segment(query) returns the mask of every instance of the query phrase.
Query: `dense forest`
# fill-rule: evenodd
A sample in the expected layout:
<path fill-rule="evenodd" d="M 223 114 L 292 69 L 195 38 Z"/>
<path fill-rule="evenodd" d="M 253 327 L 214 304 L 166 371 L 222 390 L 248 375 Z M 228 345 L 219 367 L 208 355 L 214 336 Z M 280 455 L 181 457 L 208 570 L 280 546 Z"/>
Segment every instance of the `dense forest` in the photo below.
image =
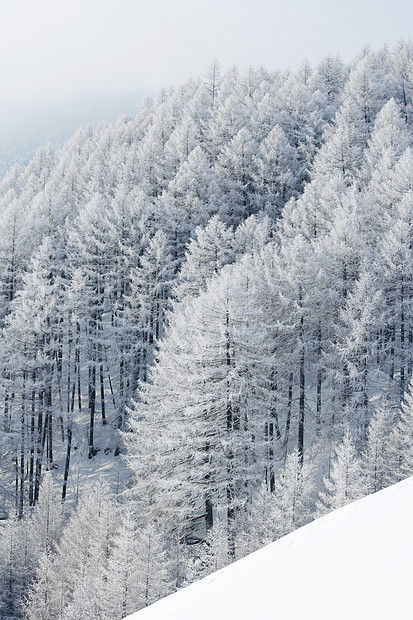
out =
<path fill-rule="evenodd" d="M 0 184 L 0 514 L 0 617 L 52 620 L 120 618 L 285 534 L 318 516 L 413 473 L 413 396 L 410 390 L 413 356 L 413 44 L 402 40 L 393 50 L 364 48 L 349 66 L 330 54 L 314 69 L 305 62 L 297 71 L 275 72 L 251 68 L 242 76 L 234 67 L 222 75 L 215 61 L 205 77 L 160 93 L 140 106 L 137 116 L 79 130 L 59 151 L 42 147 L 26 168 L 12 168 Z"/>

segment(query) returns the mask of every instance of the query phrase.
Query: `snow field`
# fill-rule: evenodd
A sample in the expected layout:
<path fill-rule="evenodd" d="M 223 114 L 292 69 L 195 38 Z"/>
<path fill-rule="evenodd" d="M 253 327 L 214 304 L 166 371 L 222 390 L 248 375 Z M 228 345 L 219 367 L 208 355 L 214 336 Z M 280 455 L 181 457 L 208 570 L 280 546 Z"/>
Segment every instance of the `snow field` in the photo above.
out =
<path fill-rule="evenodd" d="M 413 531 L 411 524 L 413 509 L 413 477 L 374 494 L 364 498 L 320 518 L 256 552 L 129 617 L 129 620 L 217 620 L 225 619 L 250 620 L 272 619 L 295 620 L 385 619 L 407 618 L 411 607 L 411 579 L 413 563 Z"/>

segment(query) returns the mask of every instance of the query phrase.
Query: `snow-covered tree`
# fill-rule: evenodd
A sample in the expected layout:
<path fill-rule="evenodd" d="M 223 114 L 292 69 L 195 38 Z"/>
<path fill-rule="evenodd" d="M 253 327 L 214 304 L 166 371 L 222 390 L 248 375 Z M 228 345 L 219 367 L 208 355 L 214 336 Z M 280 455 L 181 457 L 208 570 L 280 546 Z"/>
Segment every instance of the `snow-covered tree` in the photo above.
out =
<path fill-rule="evenodd" d="M 325 491 L 320 491 L 318 508 L 319 514 L 323 514 L 341 507 L 364 496 L 367 492 L 367 485 L 363 472 L 361 460 L 357 452 L 355 444 L 350 432 L 347 429 L 341 442 L 337 445 L 330 475 L 324 479 Z"/>
<path fill-rule="evenodd" d="M 116 532 L 116 506 L 103 487 L 96 486 L 82 495 L 66 526 L 54 553 L 45 553 L 40 561 L 35 580 L 30 588 L 25 609 L 26 615 L 31 618 L 73 618 L 82 616 L 82 604 L 91 616 L 99 617 L 104 604 L 101 594 L 107 562 Z"/>
<path fill-rule="evenodd" d="M 399 481 L 411 475 L 413 471 L 413 428 L 412 424 L 413 408 L 413 395 L 411 381 L 404 396 L 398 416 L 398 420 L 389 436 L 389 447 L 388 445 L 390 478 L 392 482 Z"/>
<path fill-rule="evenodd" d="M 217 274 L 223 265 L 230 263 L 233 259 L 233 233 L 222 221 L 219 216 L 215 215 L 210 220 L 205 228 L 197 227 L 195 231 L 195 237 L 188 245 L 185 260 L 180 270 L 174 289 L 174 295 L 179 301 L 189 295 L 195 296 L 205 290 L 210 279 Z"/>
<path fill-rule="evenodd" d="M 374 414 L 370 421 L 368 431 L 366 448 L 363 455 L 363 466 L 369 493 L 376 492 L 386 487 L 394 477 L 389 450 L 390 445 L 389 438 L 392 431 L 392 424 L 394 417 L 394 413 L 390 408 L 380 407 Z"/>

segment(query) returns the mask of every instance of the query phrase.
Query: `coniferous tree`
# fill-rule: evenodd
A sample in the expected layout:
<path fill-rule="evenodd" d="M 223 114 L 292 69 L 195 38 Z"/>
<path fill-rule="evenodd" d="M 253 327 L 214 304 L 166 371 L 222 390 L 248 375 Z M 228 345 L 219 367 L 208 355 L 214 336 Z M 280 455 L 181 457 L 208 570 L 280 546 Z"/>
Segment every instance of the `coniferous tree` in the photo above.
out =
<path fill-rule="evenodd" d="M 82 603 L 89 614 L 99 617 L 104 603 L 101 597 L 101 592 L 104 581 L 105 569 L 116 532 L 113 526 L 116 521 L 116 506 L 105 489 L 96 487 L 83 494 L 65 529 L 53 554 L 45 553 L 40 561 L 35 580 L 28 593 L 28 599 L 25 608 L 26 615 L 31 618 L 71 618 L 82 615 Z"/>
<path fill-rule="evenodd" d="M 230 561 L 228 542 L 228 536 L 226 524 L 221 519 L 216 519 L 212 527 L 207 532 L 206 538 L 199 550 L 191 568 L 191 581 L 202 578 L 226 566 Z"/>
<path fill-rule="evenodd" d="M 147 367 L 151 364 L 155 343 L 163 336 L 166 314 L 169 307 L 170 291 L 173 279 L 174 265 L 167 237 L 160 229 L 154 235 L 140 258 L 139 265 L 131 270 L 130 295 L 126 298 L 127 306 L 127 313 L 130 321 L 134 323 L 138 338 L 135 353 L 137 357 L 138 377 L 146 381 Z"/>
<path fill-rule="evenodd" d="M 36 257 L 32 258 L 32 270 L 26 274 L 23 288 L 16 297 L 5 328 L 4 369 L 5 390 L 14 397 L 7 402 L 7 427 L 10 433 L 10 438 L 14 438 L 19 442 L 14 444 L 15 456 L 20 468 L 16 471 L 16 509 L 21 517 L 27 504 L 33 505 L 37 501 L 42 469 L 44 460 L 48 468 L 53 467 L 54 461 L 53 452 L 54 434 L 53 430 L 57 421 L 53 413 L 53 389 L 58 381 L 58 363 L 61 344 L 62 325 L 59 316 L 59 304 L 63 298 L 63 284 L 55 249 L 51 240 L 46 237 Z"/>
<path fill-rule="evenodd" d="M 231 262 L 233 258 L 233 233 L 221 220 L 217 214 L 211 218 L 204 230 L 198 226 L 195 231 L 196 237 L 189 243 L 185 261 L 180 270 L 174 289 L 174 295 L 179 301 L 188 295 L 195 296 L 205 289 L 212 276 L 217 274 L 223 265 Z"/>
<path fill-rule="evenodd" d="M 402 401 L 398 416 L 399 418 L 392 431 L 389 437 L 389 447 L 388 445 L 391 476 L 393 482 L 399 481 L 411 475 L 413 470 L 412 433 L 413 399 L 411 382 Z"/>
<path fill-rule="evenodd" d="M 120 522 L 110 555 L 104 570 L 104 582 L 101 586 L 100 596 L 104 604 L 104 609 L 108 618 L 123 618 L 137 610 L 142 604 L 143 578 L 141 571 L 141 555 L 142 551 L 139 544 L 140 536 L 136 517 L 128 508 L 119 512 Z"/>
<path fill-rule="evenodd" d="M 256 158 L 256 168 L 253 172 L 257 195 L 256 201 L 257 207 L 262 209 L 274 220 L 278 219 L 284 206 L 292 196 L 297 195 L 302 182 L 303 169 L 299 167 L 297 152 L 290 144 L 283 130 L 280 125 L 276 125 L 261 143 Z"/>
<path fill-rule="evenodd" d="M 336 447 L 335 456 L 332 466 L 331 472 L 329 477 L 324 479 L 325 491 L 320 492 L 319 497 L 318 511 L 320 515 L 343 506 L 362 497 L 366 494 L 367 490 L 366 482 L 363 474 L 361 461 L 357 453 L 354 441 L 349 431 L 346 429 L 342 442 Z"/>
<path fill-rule="evenodd" d="M 386 487 L 392 479 L 391 466 L 391 460 L 389 452 L 389 436 L 392 430 L 392 425 L 394 414 L 391 410 L 381 406 L 374 414 L 370 421 L 368 431 L 366 448 L 363 457 L 363 466 L 367 480 L 368 493 L 374 493 Z"/>

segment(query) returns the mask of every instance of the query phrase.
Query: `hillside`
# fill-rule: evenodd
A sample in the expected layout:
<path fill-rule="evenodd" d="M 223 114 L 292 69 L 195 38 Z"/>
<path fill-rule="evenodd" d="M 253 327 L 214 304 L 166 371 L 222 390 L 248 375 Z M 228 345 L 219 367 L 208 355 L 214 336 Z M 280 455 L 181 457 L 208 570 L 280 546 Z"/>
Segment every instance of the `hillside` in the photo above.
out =
<path fill-rule="evenodd" d="M 375 494 L 352 503 L 309 524 L 256 552 L 129 617 L 129 620 L 211 620 L 237 619 L 242 620 L 279 618 L 283 620 L 313 619 L 386 618 L 405 618 L 411 605 L 410 580 L 413 561 L 413 532 L 411 526 L 411 516 L 413 508 L 413 477 Z"/>
<path fill-rule="evenodd" d="M 349 66 L 330 54 L 313 70 L 306 61 L 296 72 L 270 72 L 262 67 L 240 74 L 235 67 L 221 76 L 216 62 L 207 75 L 144 101 L 136 116 L 78 131 L 59 151 L 42 147 L 27 168 L 11 170 L 0 183 L 0 517 L 0 615 L 8 619 L 31 618 L 115 620 L 137 611 L 288 534 L 324 514 L 413 475 L 413 227 L 413 43 L 401 41 L 393 50 L 364 47 Z M 50 531 L 50 507 L 55 510 Z"/>

